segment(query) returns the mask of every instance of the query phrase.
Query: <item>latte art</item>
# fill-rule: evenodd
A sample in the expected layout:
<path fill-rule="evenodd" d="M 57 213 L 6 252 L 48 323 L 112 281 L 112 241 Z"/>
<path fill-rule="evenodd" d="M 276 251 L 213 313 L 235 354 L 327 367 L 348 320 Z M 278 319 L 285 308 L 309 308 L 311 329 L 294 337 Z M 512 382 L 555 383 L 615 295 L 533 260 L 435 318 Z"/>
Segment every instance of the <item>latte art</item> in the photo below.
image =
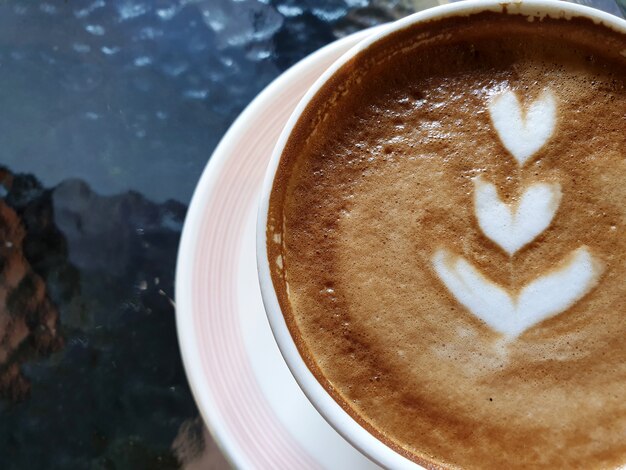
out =
<path fill-rule="evenodd" d="M 509 254 L 512 255 L 524 246 L 531 242 L 549 226 L 558 208 L 561 197 L 561 186 L 557 183 L 534 183 L 525 189 L 518 204 L 514 206 L 503 202 L 498 196 L 496 187 L 479 176 L 474 179 L 475 184 L 474 193 L 474 204 L 477 221 L 484 234 Z"/>
<path fill-rule="evenodd" d="M 267 245 L 273 284 L 289 330 L 309 369 L 343 409 L 378 438 L 407 457 L 430 468 L 526 469 L 531 468 L 618 468 L 626 463 L 626 141 L 626 35 L 589 20 L 541 17 L 485 12 L 464 17 L 442 19 L 408 27 L 374 44 L 343 65 L 308 104 L 286 142 L 269 201 Z"/>
<path fill-rule="evenodd" d="M 567 263 L 556 271 L 542 276 L 525 286 L 516 297 L 502 287 L 490 282 L 468 262 L 462 258 L 452 263 L 447 260 L 452 256 L 444 250 L 437 251 L 433 258 L 433 265 L 441 280 L 462 305 L 496 331 L 514 337 L 543 320 L 560 313 L 571 307 L 596 285 L 601 271 L 600 263 L 594 259 L 588 248 L 583 246 L 571 254 Z M 525 189 L 518 205 L 514 208 L 499 199 L 495 185 L 484 181 L 480 176 L 474 179 L 475 187 L 474 206 L 478 223 L 484 234 L 511 255 L 540 235 L 551 223 L 562 197 L 560 184 L 534 183 Z M 507 92 L 491 100 L 490 109 L 491 119 L 506 147 L 521 166 L 540 149 L 552 135 L 555 125 L 555 99 L 550 91 L 544 92 L 540 98 L 532 104 L 524 120 L 520 110 L 519 101 L 513 92 Z"/>
<path fill-rule="evenodd" d="M 549 89 L 543 93 L 537 100 L 530 105 L 526 113 L 522 112 L 518 99 L 514 92 L 508 91 L 492 100 L 489 107 L 491 118 L 500 138 L 513 157 L 522 165 L 540 149 L 553 134 L 555 125 L 556 107 L 555 98 Z"/>
<path fill-rule="evenodd" d="M 460 303 L 493 329 L 510 337 L 515 337 L 534 325 L 569 308 L 595 286 L 602 269 L 594 260 L 587 247 L 581 247 L 570 255 L 568 259 L 553 272 L 543 275 L 524 287 L 518 295 L 514 296 L 508 291 L 482 275 L 476 268 L 463 258 L 454 259 L 452 255 L 444 250 L 436 252 L 433 258 L 433 264 L 439 276 Z"/>

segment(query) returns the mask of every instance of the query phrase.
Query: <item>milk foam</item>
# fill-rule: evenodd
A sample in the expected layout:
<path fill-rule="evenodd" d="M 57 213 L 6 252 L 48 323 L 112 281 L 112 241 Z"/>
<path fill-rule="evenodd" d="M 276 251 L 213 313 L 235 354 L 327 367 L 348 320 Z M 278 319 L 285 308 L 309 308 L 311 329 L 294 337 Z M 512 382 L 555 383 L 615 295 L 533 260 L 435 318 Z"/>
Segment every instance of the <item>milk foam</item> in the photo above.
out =
<path fill-rule="evenodd" d="M 542 148 L 554 132 L 556 119 L 556 101 L 551 91 L 545 90 L 528 108 L 524 114 L 521 108 L 520 103 L 515 93 L 511 91 L 507 91 L 493 98 L 488 106 L 492 122 L 503 144 L 516 160 L 520 166 L 524 165 L 529 158 Z"/>
<path fill-rule="evenodd" d="M 561 186 L 557 183 L 535 183 L 527 187 L 516 206 L 502 202 L 498 195 L 496 187 L 481 177 L 475 178 L 474 203 L 476 216 L 480 227 L 484 234 L 511 255 L 533 240 L 549 226 L 558 208 L 561 198 Z"/>
<path fill-rule="evenodd" d="M 602 270 L 600 263 L 595 261 L 588 248 L 583 246 L 570 254 L 559 268 L 538 278 L 527 285 L 516 295 L 486 277 L 463 257 L 454 255 L 444 249 L 438 250 L 434 255 L 432 260 L 435 270 L 448 289 L 463 306 L 493 329 L 511 338 L 515 338 L 531 327 L 566 310 L 591 290 L 597 283 Z"/>

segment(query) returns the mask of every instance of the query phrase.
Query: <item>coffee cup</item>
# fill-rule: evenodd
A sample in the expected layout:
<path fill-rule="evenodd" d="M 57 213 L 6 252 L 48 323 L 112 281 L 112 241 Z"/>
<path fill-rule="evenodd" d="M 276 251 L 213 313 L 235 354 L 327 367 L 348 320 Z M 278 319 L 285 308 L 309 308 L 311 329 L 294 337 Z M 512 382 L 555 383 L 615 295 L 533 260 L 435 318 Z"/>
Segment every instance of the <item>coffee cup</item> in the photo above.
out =
<path fill-rule="evenodd" d="M 620 365 L 626 351 L 620 344 L 621 269 L 626 253 L 619 236 L 626 220 L 626 193 L 620 189 L 621 160 L 626 158 L 626 21 L 598 10 L 554 0 L 531 0 L 509 3 L 481 0 L 439 6 L 397 21 L 358 44 L 327 70 L 305 95 L 287 123 L 276 146 L 264 182 L 257 228 L 257 255 L 260 284 L 268 319 L 283 357 L 303 391 L 322 416 L 356 448 L 385 468 L 543 466 L 618 467 L 626 462 L 626 448 L 618 442 L 626 429 L 626 369 Z"/>

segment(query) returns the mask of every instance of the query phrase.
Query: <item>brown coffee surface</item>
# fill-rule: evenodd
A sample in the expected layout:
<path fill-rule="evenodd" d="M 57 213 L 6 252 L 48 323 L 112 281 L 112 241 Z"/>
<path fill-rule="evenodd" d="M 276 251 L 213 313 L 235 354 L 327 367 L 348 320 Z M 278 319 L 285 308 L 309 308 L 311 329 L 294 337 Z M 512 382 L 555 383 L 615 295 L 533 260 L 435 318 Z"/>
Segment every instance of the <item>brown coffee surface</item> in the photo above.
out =
<path fill-rule="evenodd" d="M 284 152 L 271 197 L 267 240 L 273 280 L 287 323 L 309 368 L 342 406 L 373 433 L 411 459 L 431 467 L 494 468 L 611 468 L 626 464 L 626 36 L 587 20 L 537 19 L 494 13 L 484 13 L 462 18 L 442 20 L 404 30 L 350 61 L 316 97 L 297 125 Z M 442 249 L 462 257 L 513 296 L 534 280 L 552 270 L 583 245 L 602 269 L 597 285 L 570 307 L 510 338 L 488 326 L 453 295 L 433 268 L 433 254 Z M 539 182 L 560 184 L 562 199 L 548 228 L 511 256 L 484 234 L 477 222 L 473 199 L 477 175 L 495 185 L 503 202 L 516 206 L 526 187 Z M 554 95 L 557 107 L 555 129 L 545 145 L 520 166 L 496 132 L 487 106 L 492 98 L 508 90 L 514 92 L 525 109 L 547 89 Z"/>

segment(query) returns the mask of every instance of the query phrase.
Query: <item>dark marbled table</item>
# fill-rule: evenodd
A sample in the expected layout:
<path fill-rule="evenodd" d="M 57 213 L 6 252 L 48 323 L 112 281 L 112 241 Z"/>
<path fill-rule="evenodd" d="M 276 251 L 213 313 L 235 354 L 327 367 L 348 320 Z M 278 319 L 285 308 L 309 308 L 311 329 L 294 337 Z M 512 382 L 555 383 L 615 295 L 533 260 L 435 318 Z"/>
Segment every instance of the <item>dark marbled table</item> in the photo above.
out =
<path fill-rule="evenodd" d="M 290 65 L 325 44 L 362 28 L 389 21 L 432 4 L 432 0 L 17 0 L 0 0 L 0 469 L 92 469 L 227 468 L 227 464 L 205 431 L 189 389 L 181 362 L 175 331 L 174 274 L 179 237 L 192 191 L 214 147 L 237 115 L 258 92 Z M 620 14 L 614 0 L 593 2 L 608 11 Z"/>

